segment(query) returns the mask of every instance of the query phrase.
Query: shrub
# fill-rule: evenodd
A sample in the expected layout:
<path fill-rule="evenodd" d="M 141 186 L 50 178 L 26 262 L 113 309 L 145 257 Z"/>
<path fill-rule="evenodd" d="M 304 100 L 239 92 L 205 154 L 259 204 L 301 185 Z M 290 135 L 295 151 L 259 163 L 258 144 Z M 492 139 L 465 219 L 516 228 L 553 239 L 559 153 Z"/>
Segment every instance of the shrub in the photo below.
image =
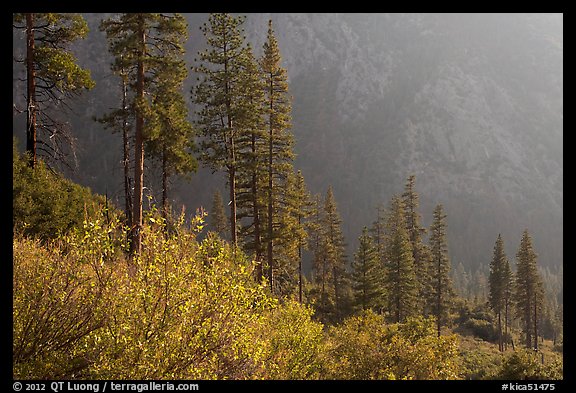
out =
<path fill-rule="evenodd" d="M 521 349 L 511 354 L 505 359 L 499 372 L 497 378 L 503 379 L 522 380 L 528 379 L 531 380 L 559 380 L 563 378 L 562 362 L 560 357 L 556 357 L 548 360 L 545 364 L 542 364 L 542 354 L 530 349 Z"/>
<path fill-rule="evenodd" d="M 371 311 L 366 311 L 358 316 L 348 318 L 339 326 L 329 328 L 326 346 L 326 355 L 324 365 L 324 376 L 329 379 L 456 379 L 458 372 L 457 342 L 455 336 L 445 336 L 437 337 L 433 321 L 419 317 L 402 324 L 386 325 L 383 317 Z"/>
<path fill-rule="evenodd" d="M 80 228 L 87 218 L 95 218 L 105 205 L 104 197 L 92 194 L 89 189 L 76 184 L 49 170 L 42 161 L 38 160 L 35 169 L 28 168 L 26 155 L 18 152 L 14 138 L 13 147 L 13 227 L 15 231 L 31 236 L 36 236 L 43 239 L 56 239 L 59 235 L 64 234 L 74 228 Z"/>

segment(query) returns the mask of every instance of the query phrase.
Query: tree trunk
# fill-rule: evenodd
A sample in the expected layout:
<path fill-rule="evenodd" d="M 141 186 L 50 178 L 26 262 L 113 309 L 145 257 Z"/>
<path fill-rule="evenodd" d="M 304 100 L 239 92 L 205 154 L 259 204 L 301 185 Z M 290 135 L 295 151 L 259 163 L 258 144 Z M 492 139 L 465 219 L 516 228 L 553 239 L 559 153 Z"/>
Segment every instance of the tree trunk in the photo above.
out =
<path fill-rule="evenodd" d="M 165 225 L 166 225 L 165 229 L 167 232 L 167 222 L 169 215 L 168 192 L 168 169 L 167 156 L 165 148 L 163 148 L 162 157 L 162 215 L 165 221 Z"/>
<path fill-rule="evenodd" d="M 123 116 L 122 133 L 123 131 L 123 160 L 124 182 L 125 205 L 126 217 L 128 224 L 132 226 L 132 205 L 130 185 L 130 177 L 129 173 L 130 169 L 130 161 L 128 128 L 127 113 L 127 84 L 124 75 L 122 78 L 123 96 L 122 100 Z"/>
<path fill-rule="evenodd" d="M 508 345 L 508 319 L 509 321 L 508 312 L 508 308 L 509 306 L 508 301 L 506 298 L 505 305 L 505 316 L 504 320 L 505 324 L 505 332 L 504 345 L 504 349 L 506 352 Z"/>
<path fill-rule="evenodd" d="M 534 343 L 534 349 L 538 351 L 538 329 L 537 324 L 538 326 L 537 320 L 538 322 L 537 315 L 537 293 L 538 292 L 534 291 L 534 319 L 533 323 L 534 327 L 534 339 L 533 337 Z"/>
<path fill-rule="evenodd" d="M 272 116 L 273 102 L 272 95 L 273 93 L 272 86 L 270 86 L 270 107 L 269 130 L 268 175 L 268 205 L 267 207 L 268 211 L 267 246 L 268 277 L 270 286 L 272 292 L 274 291 L 273 272 L 273 200 L 272 196 L 273 178 L 272 174 L 273 166 L 272 168 L 273 158 L 273 137 Z"/>
<path fill-rule="evenodd" d="M 236 247 L 237 243 L 236 213 L 236 199 L 235 176 L 235 172 L 236 170 L 234 166 L 230 166 L 228 170 L 229 174 L 229 186 L 230 208 L 230 214 L 231 238 L 233 246 Z"/>
<path fill-rule="evenodd" d="M 437 271 L 438 277 L 437 298 L 437 334 L 439 338 L 441 334 L 441 313 L 442 315 L 441 304 L 442 287 L 441 276 L 441 260 L 438 260 L 438 273 Z"/>
<path fill-rule="evenodd" d="M 134 215 L 134 220 L 132 224 L 132 232 L 131 255 L 138 255 L 141 253 L 142 219 L 143 179 L 144 169 L 144 134 L 143 136 L 144 120 L 142 111 L 137 105 L 136 110 L 135 161 L 134 176 L 135 183 L 134 196 L 134 205 L 133 209 Z M 144 21 L 140 18 L 140 23 L 138 37 L 140 47 L 138 55 L 136 90 L 136 98 L 140 106 L 143 102 L 144 98 L 144 70 L 145 40 Z"/>
<path fill-rule="evenodd" d="M 501 313 L 499 310 L 498 315 L 498 334 L 499 334 L 498 338 L 499 350 L 501 352 L 503 352 L 503 345 L 502 328 L 501 317 Z"/>
<path fill-rule="evenodd" d="M 36 110 L 36 90 L 34 60 L 35 48 L 34 25 L 34 13 L 26 13 L 26 30 L 27 52 L 26 62 L 27 76 L 27 118 L 26 141 L 26 151 L 28 155 L 29 163 L 30 168 L 34 168 L 36 163 Z"/>
<path fill-rule="evenodd" d="M 258 206 L 257 172 L 256 153 L 256 135 L 252 132 L 251 142 L 251 146 L 253 157 L 252 190 L 253 207 L 254 229 L 254 242 L 256 261 L 255 273 L 257 282 L 261 281 L 263 275 L 262 260 L 261 239 L 260 218 L 260 214 Z"/>

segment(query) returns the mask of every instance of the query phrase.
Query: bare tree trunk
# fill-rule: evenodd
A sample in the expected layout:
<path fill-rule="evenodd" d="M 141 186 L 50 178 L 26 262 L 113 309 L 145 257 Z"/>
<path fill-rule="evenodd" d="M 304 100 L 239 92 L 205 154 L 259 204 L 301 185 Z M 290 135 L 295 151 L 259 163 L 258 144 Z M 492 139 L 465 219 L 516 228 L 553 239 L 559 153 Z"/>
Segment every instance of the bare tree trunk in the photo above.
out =
<path fill-rule="evenodd" d="M 165 148 L 163 148 L 162 157 L 162 215 L 165 221 L 166 226 L 165 228 L 166 232 L 168 227 L 167 222 L 169 215 L 168 190 L 168 186 L 169 188 L 168 181 L 169 176 L 168 173 L 168 169 L 167 156 Z"/>
<path fill-rule="evenodd" d="M 537 324 L 538 326 L 537 320 L 538 322 L 537 315 L 537 293 L 538 292 L 534 291 L 534 319 L 533 323 L 534 327 L 534 349 L 538 351 L 538 329 Z"/>
<path fill-rule="evenodd" d="M 142 227 L 142 210 L 143 188 L 144 160 L 144 137 L 143 135 L 144 121 L 142 110 L 137 106 L 136 111 L 136 126 L 135 149 L 135 160 L 134 177 L 135 181 L 134 200 L 134 220 L 132 224 L 132 232 L 131 255 L 138 255 L 141 253 Z M 136 99 L 140 104 L 144 99 L 144 72 L 145 38 L 144 23 L 141 18 L 140 22 L 138 38 L 140 47 L 138 56 L 136 90 Z"/>
<path fill-rule="evenodd" d="M 267 233 L 268 237 L 267 242 L 267 253 L 268 273 L 268 277 L 271 290 L 273 292 L 274 285 L 273 278 L 273 225 L 273 172 L 272 174 L 273 168 L 272 164 L 273 162 L 273 133 L 272 120 L 273 100 L 272 96 L 273 92 L 272 79 L 270 84 L 270 115 L 269 122 L 268 171 L 268 218 L 268 224 Z"/>
<path fill-rule="evenodd" d="M 126 78 L 123 74 L 122 78 L 123 96 L 122 100 L 123 116 L 122 130 L 123 136 L 123 160 L 124 182 L 125 206 L 127 222 L 131 225 L 133 220 L 131 195 L 130 184 L 130 164 L 129 141 L 129 137 L 128 133 L 129 131 L 127 117 L 127 85 Z"/>
<path fill-rule="evenodd" d="M 506 298 L 505 305 L 505 316 L 504 320 L 505 324 L 505 332 L 504 345 L 504 349 L 506 352 L 508 345 L 508 318 L 509 320 L 508 314 L 508 310 L 509 304 L 508 306 L 508 301 Z"/>
<path fill-rule="evenodd" d="M 35 48 L 34 25 L 34 13 L 26 13 L 26 30 L 27 52 L 26 64 L 27 72 L 27 116 L 26 151 L 29 156 L 29 166 L 34 168 L 36 163 L 36 141 L 37 137 L 36 130 L 36 90 L 34 60 Z"/>
<path fill-rule="evenodd" d="M 501 319 L 501 313 L 499 310 L 498 315 L 498 324 L 499 342 L 498 340 L 499 347 L 499 351 L 502 352 L 503 352 L 504 348 L 503 347 L 502 326 Z"/>
<path fill-rule="evenodd" d="M 258 205 L 257 169 L 256 158 L 256 135 L 252 132 L 251 141 L 251 148 L 253 155 L 253 161 L 252 184 L 251 186 L 252 190 L 252 195 L 254 226 L 254 242 L 256 262 L 255 274 L 257 282 L 261 281 L 263 274 L 261 242 L 260 213 Z"/>
<path fill-rule="evenodd" d="M 235 247 L 237 244 L 237 239 L 236 216 L 236 200 L 235 177 L 235 167 L 231 166 L 229 169 L 229 179 L 230 187 L 229 185 L 230 194 L 229 192 L 230 202 L 230 217 L 231 235 L 232 243 Z"/>

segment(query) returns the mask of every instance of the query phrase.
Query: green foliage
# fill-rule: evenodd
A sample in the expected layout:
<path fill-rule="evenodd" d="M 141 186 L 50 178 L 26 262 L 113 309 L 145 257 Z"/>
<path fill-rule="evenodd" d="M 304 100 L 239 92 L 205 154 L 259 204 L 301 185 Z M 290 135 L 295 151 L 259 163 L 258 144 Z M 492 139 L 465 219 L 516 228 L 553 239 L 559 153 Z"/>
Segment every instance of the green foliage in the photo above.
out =
<path fill-rule="evenodd" d="M 382 305 L 383 299 L 383 270 L 377 252 L 377 250 L 372 239 L 368 233 L 368 229 L 365 227 L 359 239 L 359 246 L 352 264 L 352 287 L 354 291 L 355 299 L 354 303 L 356 308 L 361 310 L 372 309 L 375 311 L 379 311 Z"/>
<path fill-rule="evenodd" d="M 271 311 L 267 319 L 260 339 L 266 343 L 262 374 L 258 376 L 267 379 L 281 379 L 285 380 L 302 379 L 318 379 L 322 377 L 320 373 L 322 364 L 323 342 L 323 324 L 312 321 L 313 309 L 293 301 L 290 301 Z"/>
<path fill-rule="evenodd" d="M 78 185 L 47 169 L 42 161 L 38 161 L 36 168 L 32 170 L 27 164 L 27 155 L 18 153 L 16 139 L 13 139 L 13 176 L 12 180 L 13 194 L 13 228 L 15 232 L 31 236 L 37 236 L 43 239 L 52 239 L 75 228 L 81 227 L 83 221 L 87 218 L 96 218 L 100 210 L 104 208 L 106 203 L 104 197 L 92 194 L 88 188 Z M 113 216 L 114 212 L 111 207 L 108 215 Z"/>
<path fill-rule="evenodd" d="M 430 311 L 425 299 L 429 298 L 432 291 L 432 280 L 430 268 L 430 256 L 427 248 L 423 241 L 426 230 L 420 223 L 421 219 L 420 215 L 418 211 L 419 205 L 419 196 L 415 189 L 415 183 L 416 179 L 415 175 L 410 175 L 406 181 L 404 193 L 402 195 L 402 199 L 404 207 L 404 213 L 405 221 L 414 261 L 414 269 L 417 277 L 418 303 L 418 308 L 425 314 Z"/>
<path fill-rule="evenodd" d="M 219 236 L 223 238 L 227 238 L 227 232 L 228 228 L 226 215 L 222 198 L 221 194 L 217 189 L 213 196 L 212 205 L 209 216 L 210 222 L 210 227 L 212 231 L 216 232 Z"/>
<path fill-rule="evenodd" d="M 85 90 L 93 89 L 95 83 L 91 78 L 90 71 L 79 66 L 76 58 L 71 50 L 72 44 L 79 39 L 85 38 L 88 32 L 88 26 L 81 14 L 71 13 L 15 13 L 13 17 L 14 29 L 26 31 L 26 59 L 22 61 L 26 65 L 27 123 L 27 150 L 30 155 L 31 167 L 35 165 L 37 151 L 47 160 L 56 162 L 64 160 L 67 148 L 73 148 L 73 139 L 64 121 L 60 120 L 65 99 L 78 95 Z"/>
<path fill-rule="evenodd" d="M 517 260 L 517 267 L 515 291 L 515 297 L 517 314 L 519 318 L 523 323 L 522 328 L 525 335 L 525 344 L 527 348 L 537 348 L 538 336 L 537 327 L 542 317 L 543 298 L 544 296 L 542 282 L 537 266 L 537 257 L 532 245 L 532 240 L 527 230 L 525 230 L 516 256 Z"/>
<path fill-rule="evenodd" d="M 500 370 L 496 378 L 510 380 L 558 380 L 563 379 L 563 371 L 561 359 L 558 355 L 552 359 L 545 360 L 545 364 L 542 364 L 542 354 L 531 349 L 521 349 L 510 354 L 504 361 Z"/>
<path fill-rule="evenodd" d="M 314 286 L 311 291 L 310 295 L 317 311 L 317 315 L 322 321 L 338 322 L 351 311 L 352 295 L 347 270 L 347 259 L 345 253 L 345 245 L 341 227 L 342 220 L 338 211 L 331 185 L 327 191 L 323 204 L 317 196 L 312 217 L 312 222 L 309 228 L 311 235 L 311 250 L 313 254 L 313 278 Z"/>
<path fill-rule="evenodd" d="M 385 280 L 388 303 L 388 309 L 392 316 L 394 322 L 402 322 L 409 317 L 415 315 L 417 302 L 417 280 L 414 265 L 414 260 L 404 217 L 404 208 L 402 200 L 398 197 L 393 197 L 391 201 L 386 224 L 385 251 L 384 267 L 386 272 Z"/>
<path fill-rule="evenodd" d="M 403 324 L 386 325 L 384 318 L 368 309 L 357 316 L 348 318 L 341 325 L 329 328 L 326 349 L 326 359 L 324 369 L 325 377 L 329 379 L 456 379 L 458 374 L 458 359 L 457 342 L 455 336 L 436 337 L 433 321 L 421 318 L 409 319 Z"/>
<path fill-rule="evenodd" d="M 445 215 L 443 207 L 440 203 L 434 210 L 433 217 L 433 221 L 430 228 L 430 237 L 429 241 L 431 256 L 431 266 L 432 290 L 429 302 L 431 304 L 432 314 L 437 318 L 437 325 L 438 335 L 440 335 L 441 326 L 445 325 L 447 321 L 447 317 L 454 300 L 455 294 L 449 274 L 450 270 L 450 263 L 448 254 L 446 213 Z"/>
<path fill-rule="evenodd" d="M 108 307 L 121 301 L 112 290 L 113 268 L 111 261 L 124 246 L 125 233 L 119 226 L 116 218 L 110 225 L 104 224 L 99 220 L 84 223 L 69 234 L 43 246 L 39 241 L 16 235 L 13 241 L 13 373 L 15 379 L 53 379 L 85 377 L 87 368 L 96 360 L 98 346 L 86 345 L 92 334 L 103 329 L 113 316 Z"/>

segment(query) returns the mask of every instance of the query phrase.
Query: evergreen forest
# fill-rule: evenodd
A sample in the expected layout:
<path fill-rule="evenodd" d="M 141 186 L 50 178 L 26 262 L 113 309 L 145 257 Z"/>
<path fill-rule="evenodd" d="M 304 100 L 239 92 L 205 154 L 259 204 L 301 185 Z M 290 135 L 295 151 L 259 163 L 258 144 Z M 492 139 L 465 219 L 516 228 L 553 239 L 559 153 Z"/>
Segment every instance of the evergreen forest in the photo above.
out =
<path fill-rule="evenodd" d="M 309 164 L 304 171 L 297 158 L 300 153 L 293 112 L 304 104 L 296 100 L 274 20 L 267 20 L 257 47 L 245 34 L 250 15 L 212 13 L 194 27 L 179 13 L 99 14 L 98 29 L 107 45 L 84 50 L 104 50 L 111 60 L 104 70 L 91 70 L 76 54 L 84 45 L 90 27 L 81 13 L 14 13 L 12 22 L 15 43 L 14 88 L 23 98 L 14 101 L 13 172 L 13 310 L 12 375 L 17 380 L 247 380 L 563 380 L 563 269 L 541 258 L 538 221 L 511 236 L 508 228 L 491 232 L 490 246 L 481 248 L 478 265 L 452 255 L 451 244 L 467 242 L 463 237 L 451 237 L 452 217 L 448 199 L 439 198 L 427 209 L 420 202 L 438 196 L 420 185 L 425 175 L 407 168 L 403 177 L 390 187 L 397 191 L 362 209 L 362 226 L 352 235 L 347 219 L 350 202 L 341 196 L 372 192 L 361 188 L 340 193 L 341 183 L 311 189 L 309 179 L 317 176 Z M 97 193 L 68 175 L 83 151 L 77 149 L 79 128 L 96 129 L 118 156 L 118 189 Z M 218 180 L 205 205 L 180 204 L 181 184 L 199 176 Z M 84 97 L 101 83 L 107 83 L 104 110 L 84 118 L 85 126 L 71 121 Z M 201 49 L 188 55 L 190 32 L 202 41 Z M 322 90 L 311 95 L 321 102 Z"/>

